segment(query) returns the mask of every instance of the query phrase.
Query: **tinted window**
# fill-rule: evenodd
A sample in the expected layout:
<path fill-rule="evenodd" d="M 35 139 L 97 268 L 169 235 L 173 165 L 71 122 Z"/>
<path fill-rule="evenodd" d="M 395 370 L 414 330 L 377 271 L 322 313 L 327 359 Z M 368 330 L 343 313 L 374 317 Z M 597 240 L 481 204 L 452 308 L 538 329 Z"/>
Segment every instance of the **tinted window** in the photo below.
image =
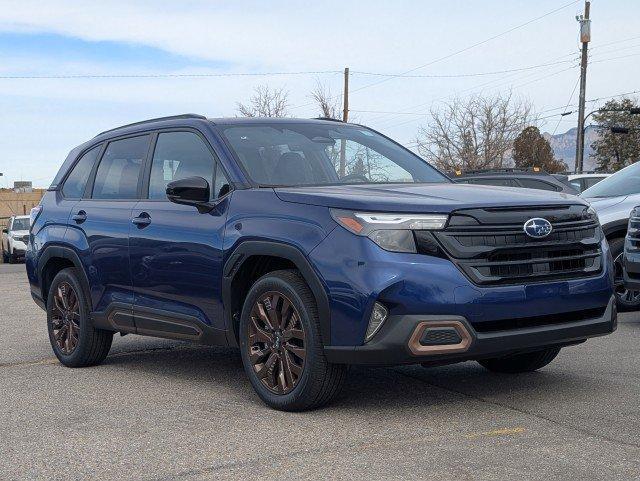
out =
<path fill-rule="evenodd" d="M 15 231 L 25 230 L 29 230 L 30 224 L 30 219 L 28 218 L 15 218 L 12 225 L 10 230 Z"/>
<path fill-rule="evenodd" d="M 477 178 L 472 180 L 471 178 L 470 183 L 483 185 L 498 186 L 502 186 L 513 187 L 518 185 L 511 179 L 505 178 Z"/>
<path fill-rule="evenodd" d="M 556 186 L 540 180 L 527 178 L 519 178 L 518 180 L 522 186 L 522 187 L 541 190 L 553 191 L 557 191 L 559 190 Z"/>
<path fill-rule="evenodd" d="M 212 186 L 213 182 L 215 160 L 204 142 L 197 134 L 190 132 L 172 132 L 159 134 L 153 158 L 149 186 L 149 199 L 166 199 L 166 186 L 171 181 L 194 176 L 204 177 Z"/>
<path fill-rule="evenodd" d="M 81 157 L 73 168 L 63 185 L 62 192 L 65 197 L 72 198 L 81 198 L 83 194 L 91 171 L 100 151 L 101 146 L 97 146 L 86 152 L 82 157 Z"/>
<path fill-rule="evenodd" d="M 109 143 L 97 170 L 92 197 L 96 199 L 133 199 L 137 197 L 138 179 L 142 162 L 147 152 L 150 137 L 146 135 L 115 141 Z"/>
<path fill-rule="evenodd" d="M 275 122 L 250 125 L 230 125 L 221 129 L 250 177 L 257 183 L 263 185 L 314 185 L 349 183 L 429 182 L 450 182 L 447 178 L 417 156 L 382 136 L 366 128 L 333 123 L 279 123 Z"/>
<path fill-rule="evenodd" d="M 216 171 L 216 177 L 213 192 L 213 199 L 217 198 L 222 197 L 227 194 L 230 190 L 230 184 L 219 163 L 218 163 Z"/>
<path fill-rule="evenodd" d="M 605 179 L 602 177 L 591 177 L 583 179 L 584 183 L 584 188 L 588 188 L 590 187 Z"/>
<path fill-rule="evenodd" d="M 636 163 L 621 170 L 607 178 L 602 180 L 592 187 L 584 191 L 582 197 L 612 197 L 636 194 L 640 192 L 640 163 Z"/>

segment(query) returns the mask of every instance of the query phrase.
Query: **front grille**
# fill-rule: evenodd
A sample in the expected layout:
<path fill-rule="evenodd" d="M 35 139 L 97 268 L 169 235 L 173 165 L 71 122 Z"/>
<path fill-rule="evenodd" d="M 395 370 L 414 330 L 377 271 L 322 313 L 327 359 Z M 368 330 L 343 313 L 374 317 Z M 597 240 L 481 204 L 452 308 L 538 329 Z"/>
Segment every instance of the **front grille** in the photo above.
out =
<path fill-rule="evenodd" d="M 600 273 L 602 268 L 602 256 L 601 247 L 602 233 L 597 220 L 586 215 L 584 205 L 526 209 L 476 209 L 457 212 L 451 217 L 448 228 L 433 234 L 451 260 L 477 285 L 506 285 L 587 277 Z M 523 230 L 524 222 L 535 217 L 547 218 L 553 225 L 553 232 L 545 238 L 538 239 L 530 237 Z"/>
<path fill-rule="evenodd" d="M 630 253 L 640 252 L 640 217 L 637 216 L 635 208 L 628 222 L 627 241 L 625 246 L 625 250 Z"/>
<path fill-rule="evenodd" d="M 477 322 L 472 324 L 475 330 L 482 333 L 546 326 L 565 323 L 578 322 L 602 317 L 606 311 L 606 308 L 597 308 L 558 314 L 511 319 Z"/>

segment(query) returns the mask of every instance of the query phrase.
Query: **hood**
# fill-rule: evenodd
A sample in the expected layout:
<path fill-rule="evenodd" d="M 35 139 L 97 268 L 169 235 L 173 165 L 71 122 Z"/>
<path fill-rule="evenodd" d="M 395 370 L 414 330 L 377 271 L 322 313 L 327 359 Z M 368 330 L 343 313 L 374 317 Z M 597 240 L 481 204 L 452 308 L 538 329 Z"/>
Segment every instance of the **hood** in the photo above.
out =
<path fill-rule="evenodd" d="M 629 196 L 618 196 L 616 197 L 608 197 L 600 198 L 596 197 L 588 198 L 584 198 L 597 212 L 612 207 L 621 203 Z"/>
<path fill-rule="evenodd" d="M 462 208 L 485 207 L 560 205 L 575 204 L 588 205 L 574 195 L 531 189 L 447 183 L 436 183 L 432 184 L 379 184 L 334 186 L 284 187 L 273 189 L 282 201 L 354 210 L 397 212 L 423 212 L 448 213 Z"/>
<path fill-rule="evenodd" d="M 13 230 L 9 233 L 12 235 L 20 236 L 24 236 L 29 234 L 29 230 Z"/>

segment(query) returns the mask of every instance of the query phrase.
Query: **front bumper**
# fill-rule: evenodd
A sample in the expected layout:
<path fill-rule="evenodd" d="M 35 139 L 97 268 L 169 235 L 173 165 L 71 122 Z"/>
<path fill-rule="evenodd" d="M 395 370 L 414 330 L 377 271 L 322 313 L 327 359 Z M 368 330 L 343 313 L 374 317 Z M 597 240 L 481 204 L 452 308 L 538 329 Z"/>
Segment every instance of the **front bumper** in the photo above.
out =
<path fill-rule="evenodd" d="M 580 343 L 589 338 L 609 334 L 617 329 L 617 313 L 615 300 L 612 296 L 602 316 L 571 322 L 562 322 L 532 327 L 486 332 L 477 332 L 466 318 L 460 316 L 408 315 L 390 316 L 373 340 L 363 346 L 325 346 L 325 354 L 329 362 L 344 364 L 388 365 L 423 363 L 443 364 L 485 358 L 492 358 L 539 349 L 550 346 L 563 346 Z M 420 342 L 419 335 L 425 327 L 430 325 L 437 326 L 445 325 L 458 326 L 467 334 L 461 336 L 461 342 L 449 347 L 440 346 L 436 349 L 420 349 L 416 342 Z"/>

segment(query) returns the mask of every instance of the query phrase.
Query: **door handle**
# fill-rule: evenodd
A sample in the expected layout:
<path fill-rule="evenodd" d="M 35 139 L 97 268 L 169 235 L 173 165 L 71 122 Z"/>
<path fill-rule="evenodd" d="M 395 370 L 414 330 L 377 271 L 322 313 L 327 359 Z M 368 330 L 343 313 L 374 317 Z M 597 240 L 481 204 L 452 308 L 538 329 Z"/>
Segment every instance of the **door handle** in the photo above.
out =
<path fill-rule="evenodd" d="M 146 226 L 150 224 L 151 222 L 151 218 L 149 214 L 145 212 L 141 212 L 137 217 L 132 218 L 132 223 L 136 225 L 141 228 Z"/>
<path fill-rule="evenodd" d="M 86 221 L 87 217 L 86 213 L 84 210 L 80 210 L 77 214 L 73 215 L 72 218 L 76 223 L 80 224 Z"/>

